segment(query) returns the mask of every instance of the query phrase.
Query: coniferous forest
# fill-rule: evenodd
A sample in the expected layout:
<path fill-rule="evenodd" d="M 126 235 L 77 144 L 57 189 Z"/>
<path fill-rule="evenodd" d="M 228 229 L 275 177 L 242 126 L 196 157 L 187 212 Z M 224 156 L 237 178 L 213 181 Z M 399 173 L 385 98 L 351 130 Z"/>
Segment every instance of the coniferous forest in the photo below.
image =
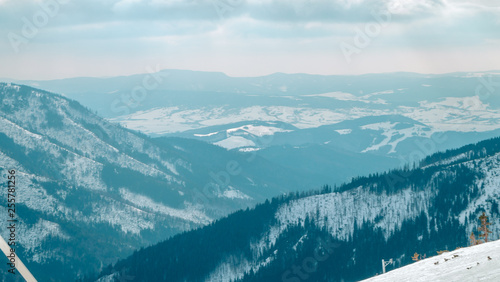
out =
<path fill-rule="evenodd" d="M 157 245 L 136 251 L 133 255 L 104 270 L 99 277 L 120 271 L 140 281 L 204 281 L 222 261 L 230 265 L 250 265 L 256 256 L 273 259 L 248 268 L 244 275 L 234 280 L 241 281 L 356 281 L 381 273 L 381 259 L 393 259 L 395 263 L 386 268 L 391 269 L 412 263 L 412 255 L 416 252 L 422 256 L 430 257 L 442 250 L 451 250 L 468 245 L 467 227 L 478 225 L 476 215 L 484 211 L 481 207 L 467 215 L 464 223 L 460 222 L 459 215 L 483 192 L 478 180 L 484 178 L 484 171 L 477 169 L 484 158 L 497 158 L 496 154 L 500 151 L 500 137 L 458 149 L 436 154 L 425 159 L 419 166 L 412 169 L 406 168 L 385 173 L 356 178 L 350 183 L 337 187 L 326 186 L 319 191 L 288 194 L 271 200 L 257 206 L 253 209 L 241 210 L 202 228 L 177 235 Z M 399 227 L 388 235 L 380 225 L 381 214 L 375 220 L 359 222 L 355 218 L 352 235 L 342 241 L 326 227 L 327 218 L 321 218 L 318 211 L 308 214 L 303 221 L 286 226 L 271 246 L 258 253 L 253 248 L 270 227 L 278 223 L 275 214 L 283 205 L 309 197 L 348 192 L 359 186 L 370 193 L 392 195 L 407 189 L 417 192 L 426 190 L 435 195 L 422 212 L 400 223 Z M 499 218 L 498 203 L 492 202 L 491 209 L 486 211 L 493 218 Z M 338 216 L 350 217 L 349 210 L 357 207 L 347 207 L 347 213 Z M 492 236 L 498 239 L 498 233 Z"/>

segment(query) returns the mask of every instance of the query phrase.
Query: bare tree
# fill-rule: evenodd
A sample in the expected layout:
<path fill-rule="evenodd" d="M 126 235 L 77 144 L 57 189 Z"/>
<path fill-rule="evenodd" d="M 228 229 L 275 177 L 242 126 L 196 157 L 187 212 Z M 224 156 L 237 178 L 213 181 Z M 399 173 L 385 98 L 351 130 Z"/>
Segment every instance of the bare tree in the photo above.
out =
<path fill-rule="evenodd" d="M 492 233 L 493 232 L 489 230 L 488 226 L 492 224 L 488 222 L 488 218 L 485 213 L 484 211 L 481 216 L 479 218 L 481 222 L 481 226 L 479 227 L 478 228 L 479 233 L 480 231 L 479 238 L 484 239 L 484 242 L 488 242 L 488 237 L 490 233 Z"/>

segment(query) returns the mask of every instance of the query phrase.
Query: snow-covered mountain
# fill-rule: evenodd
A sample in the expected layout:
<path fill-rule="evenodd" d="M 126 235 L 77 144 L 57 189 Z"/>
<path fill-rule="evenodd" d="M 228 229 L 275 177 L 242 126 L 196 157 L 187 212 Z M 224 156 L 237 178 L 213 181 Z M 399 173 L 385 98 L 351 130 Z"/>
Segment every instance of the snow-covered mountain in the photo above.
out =
<path fill-rule="evenodd" d="M 316 127 L 364 117 L 387 115 L 399 115 L 410 118 L 427 125 L 434 131 L 482 132 L 498 129 L 500 125 L 496 122 L 500 116 L 496 110 L 499 106 L 493 106 L 498 102 L 482 99 L 469 88 L 468 97 L 455 97 L 451 92 L 449 96 L 431 100 L 423 100 L 416 103 L 412 100 L 396 101 L 379 105 L 373 105 L 361 103 L 356 100 L 344 100 L 329 96 L 299 96 L 298 100 L 271 99 L 267 96 L 251 96 L 253 100 L 235 93 L 232 99 L 238 99 L 232 103 L 217 104 L 217 97 L 223 94 L 210 94 L 215 96 L 214 101 L 199 108 L 181 104 L 173 107 L 156 107 L 113 118 L 128 128 L 139 130 L 147 134 L 156 135 L 163 135 L 167 134 L 243 121 L 282 122 L 301 129 Z M 391 96 L 399 96 L 407 97 L 403 89 L 396 92 L 391 92 Z M 440 90 L 446 93 L 454 89 L 446 89 Z"/>
<path fill-rule="evenodd" d="M 138 281 L 297 281 L 307 279 L 314 281 L 356 281 L 373 276 L 381 271 L 380 260 L 392 258 L 397 268 L 411 263 L 411 256 L 416 252 L 430 256 L 441 250 L 451 250 L 468 245 L 468 236 L 479 227 L 478 216 L 483 212 L 489 215 L 491 233 L 490 240 L 498 239 L 500 235 L 500 137 L 426 157 L 417 168 L 396 170 L 387 173 L 358 178 L 343 186 L 324 189 L 315 193 L 295 194 L 279 197 L 258 206 L 253 210 L 237 212 L 206 227 L 175 236 L 171 239 L 140 251 L 129 258 L 118 263 L 115 268 L 101 274 L 102 279 L 109 277 L 120 277 L 118 271 L 123 271 Z M 149 258 L 147 262 L 139 261 L 145 257 Z M 192 265 L 200 266 L 193 270 Z"/>
<path fill-rule="evenodd" d="M 173 136 L 203 140 L 230 150 L 253 152 L 271 147 L 271 153 L 261 152 L 256 153 L 274 162 L 280 161 L 282 155 L 295 155 L 293 164 L 309 161 L 304 156 L 312 155 L 343 159 L 330 151 L 345 151 L 356 154 L 361 153 L 368 159 L 383 157 L 379 172 L 402 164 L 416 161 L 437 151 L 455 148 L 496 136 L 500 133 L 500 101 L 494 94 L 499 88 L 500 75 L 499 71 L 429 75 L 410 73 L 397 73 L 354 75 L 340 75 L 276 74 L 259 77 L 230 77 L 222 73 L 173 70 L 161 70 L 157 68 L 149 73 L 123 77 L 99 78 L 77 78 L 47 81 L 24 81 L 23 83 L 54 91 L 76 100 L 107 118 L 128 128 L 140 131 L 150 136 Z M 326 183 L 341 183 L 353 176 L 373 171 L 372 167 L 363 167 L 359 172 L 345 174 L 347 178 L 328 178 L 323 174 L 318 176 Z M 331 171 L 342 165 L 342 161 L 331 164 L 321 158 L 320 162 Z"/>
<path fill-rule="evenodd" d="M 306 187 L 308 182 L 301 172 L 286 169 L 254 155 L 245 155 L 199 141 L 170 138 L 153 139 L 111 123 L 97 116 L 76 102 L 62 96 L 25 86 L 0 83 L 0 174 L 3 178 L 2 186 L 7 184 L 7 170 L 16 170 L 17 213 L 19 217 L 18 242 L 18 254 L 34 274 L 42 280 L 49 277 L 60 281 L 69 281 L 129 254 L 135 249 L 155 243 L 177 233 L 208 224 L 214 220 L 233 211 L 253 205 L 269 197 Z M 2 199 L 7 203 L 7 189 L 2 189 Z M 8 229 L 2 229 L 1 233 L 6 239 Z M 7 212 L 0 214 L 1 220 L 6 220 Z"/>
<path fill-rule="evenodd" d="M 229 150 L 236 149 L 243 152 L 256 151 L 276 144 L 276 140 L 275 140 L 277 133 L 293 132 L 297 130 L 297 128 L 286 123 L 278 122 L 246 121 L 240 122 L 208 127 L 196 130 L 189 130 L 181 133 L 173 134 L 169 134 L 166 136 L 174 136 L 199 140 L 214 144 Z M 293 142 L 292 138 L 289 142 Z"/>
<path fill-rule="evenodd" d="M 472 281 L 500 281 L 500 240 L 460 249 L 450 252 L 446 252 L 440 255 L 425 259 L 412 264 L 363 281 L 364 282 L 389 282 L 398 281 L 402 282 L 427 281 L 445 282 Z"/>
<path fill-rule="evenodd" d="M 33 258 L 42 273 L 44 265 L 72 264 L 45 249 L 81 249 L 82 244 L 90 244 L 85 264 L 96 269 L 139 247 L 151 244 L 174 234 L 210 223 L 234 210 L 251 206 L 270 197 L 291 191 L 304 191 L 324 185 L 348 182 L 355 176 L 379 173 L 417 161 L 437 151 L 453 148 L 500 135 L 499 113 L 500 101 L 493 94 L 500 78 L 499 72 L 424 75 L 408 73 L 376 74 L 353 76 L 286 75 L 282 74 L 251 78 L 233 78 L 223 74 L 172 70 L 158 71 L 149 74 L 108 78 L 79 78 L 50 81 L 24 81 L 25 84 L 57 92 L 60 96 L 23 86 L 2 84 L 0 168 L 17 167 L 27 181 L 20 181 L 26 210 L 25 222 L 27 254 L 43 253 Z M 108 238 L 121 238 L 104 249 L 94 226 L 107 230 Z M 75 236 L 83 230 L 92 230 L 88 241 L 77 241 Z M 363 192 L 359 201 L 367 201 L 376 196 Z M 27 241 L 48 245 L 42 252 Z M 345 194 L 334 203 L 354 201 Z M 417 196 L 432 201 L 433 191 Z M 81 253 L 75 250 L 67 256 L 74 258 Z M 244 271 L 221 268 L 239 275 Z M 393 199 L 414 199 L 403 194 Z M 248 260 L 248 265 L 260 264 L 253 258 Z M 425 207 L 417 206 L 409 216 Z M 85 270 L 63 272 L 82 274 Z M 90 109 L 102 115 L 105 119 L 91 113 Z M 147 136 L 131 130 L 139 130 Z"/>
<path fill-rule="evenodd" d="M 473 143 L 500 135 L 500 130 L 481 132 L 436 132 L 430 127 L 414 120 L 400 115 L 383 115 L 350 120 L 314 128 L 300 129 L 281 122 L 273 122 L 251 121 L 209 127 L 197 130 L 192 130 L 170 135 L 199 140 L 214 144 L 230 150 L 237 150 L 241 152 L 250 152 L 288 168 L 307 172 L 311 179 L 318 185 L 348 182 L 352 177 L 377 172 L 381 172 L 415 162 L 437 151 L 460 147 L 468 140 Z"/>
<path fill-rule="evenodd" d="M 481 132 L 500 128 L 498 122 L 500 102 L 493 95 L 499 88 L 500 71 L 430 75 L 410 73 L 397 73 L 354 75 L 340 75 L 276 74 L 260 77 L 230 77 L 220 73 L 158 69 L 149 73 L 123 77 L 99 78 L 76 78 L 46 81 L 21 81 L 25 84 L 59 93 L 76 100 L 107 118 L 114 118 L 125 126 L 153 136 L 245 121 L 283 122 L 298 128 L 311 128 L 369 116 L 390 115 L 402 115 L 422 123 L 437 131 Z"/>

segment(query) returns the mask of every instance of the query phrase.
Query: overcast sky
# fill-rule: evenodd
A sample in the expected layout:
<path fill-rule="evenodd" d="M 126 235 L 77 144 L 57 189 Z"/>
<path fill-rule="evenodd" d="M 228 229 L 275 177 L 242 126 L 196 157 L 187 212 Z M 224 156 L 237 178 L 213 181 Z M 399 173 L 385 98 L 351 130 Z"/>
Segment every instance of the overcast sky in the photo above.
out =
<path fill-rule="evenodd" d="M 311 0 L 58 0 L 25 1 L 13 0 L 0 0 L 0 77 L 20 79 L 48 79 L 81 76 L 111 76 L 144 73 L 148 69 L 184 69 L 223 72 L 232 76 L 256 76 L 274 73 L 352 74 L 401 71 L 428 73 L 492 70 L 500 70 L 500 0 L 494 0 Z"/>

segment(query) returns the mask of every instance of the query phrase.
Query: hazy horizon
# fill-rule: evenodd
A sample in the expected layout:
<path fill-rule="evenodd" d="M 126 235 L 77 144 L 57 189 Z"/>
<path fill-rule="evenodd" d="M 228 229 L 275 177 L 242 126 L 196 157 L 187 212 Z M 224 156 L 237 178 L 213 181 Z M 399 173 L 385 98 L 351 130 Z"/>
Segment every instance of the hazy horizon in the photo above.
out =
<path fill-rule="evenodd" d="M 459 73 L 483 73 L 500 72 L 500 70 L 495 69 L 483 70 L 466 70 L 450 72 L 434 73 L 425 73 L 406 71 L 377 72 L 371 72 L 355 74 L 321 74 L 315 73 L 293 72 L 288 73 L 286 72 L 280 72 L 280 71 L 262 75 L 253 75 L 243 76 L 231 75 L 226 73 L 222 71 L 206 71 L 202 70 L 180 69 L 161 69 L 158 71 L 181 71 L 192 72 L 215 73 L 220 73 L 232 78 L 251 78 L 264 77 L 272 75 L 280 74 L 289 75 L 307 75 L 330 76 L 361 76 L 365 75 L 388 74 L 395 74 L 404 73 L 420 75 L 445 75 Z M 102 79 L 120 77 L 126 77 L 131 76 L 148 74 L 148 71 L 138 72 L 139 73 L 122 74 L 103 76 L 79 76 L 61 77 L 42 79 L 24 79 L 9 77 L 0 77 L 0 80 L 7 80 L 5 81 L 0 81 L 0 82 L 19 81 L 48 81 L 55 80 L 74 79 L 81 78 Z"/>
<path fill-rule="evenodd" d="M 0 248 L 6 256 L 0 282 L 24 277 L 26 281 L 240 281 L 361 281 L 370 277 L 388 277 L 386 272 L 426 258 L 433 260 L 428 276 L 441 268 L 451 280 L 464 281 L 478 273 L 500 279 L 498 252 L 481 252 L 481 258 L 446 254 L 432 258 L 440 250 L 451 250 L 484 241 L 500 239 L 500 0 L 0 0 L 0 171 L 5 211 L 0 216 L 8 228 L 0 230 Z M 446 266 L 467 259 L 460 274 Z"/>
<path fill-rule="evenodd" d="M 289 2 L 280 0 L 188 0 L 184 1 L 134 0 L 93 1 L 47 0 L 35 2 L 0 0 L 0 77 L 22 80 L 40 80 L 76 77 L 106 77 L 146 73 L 148 68 L 175 69 L 222 72 L 232 77 L 248 77 L 263 76 L 278 72 L 329 75 L 350 75 L 371 73 L 408 72 L 441 74 L 455 72 L 470 72 L 499 69 L 500 59 L 498 52 L 500 45 L 500 10 L 498 1 L 428 0 L 423 1 L 401 0 L 370 1 L 364 0 L 309 0 Z"/>

